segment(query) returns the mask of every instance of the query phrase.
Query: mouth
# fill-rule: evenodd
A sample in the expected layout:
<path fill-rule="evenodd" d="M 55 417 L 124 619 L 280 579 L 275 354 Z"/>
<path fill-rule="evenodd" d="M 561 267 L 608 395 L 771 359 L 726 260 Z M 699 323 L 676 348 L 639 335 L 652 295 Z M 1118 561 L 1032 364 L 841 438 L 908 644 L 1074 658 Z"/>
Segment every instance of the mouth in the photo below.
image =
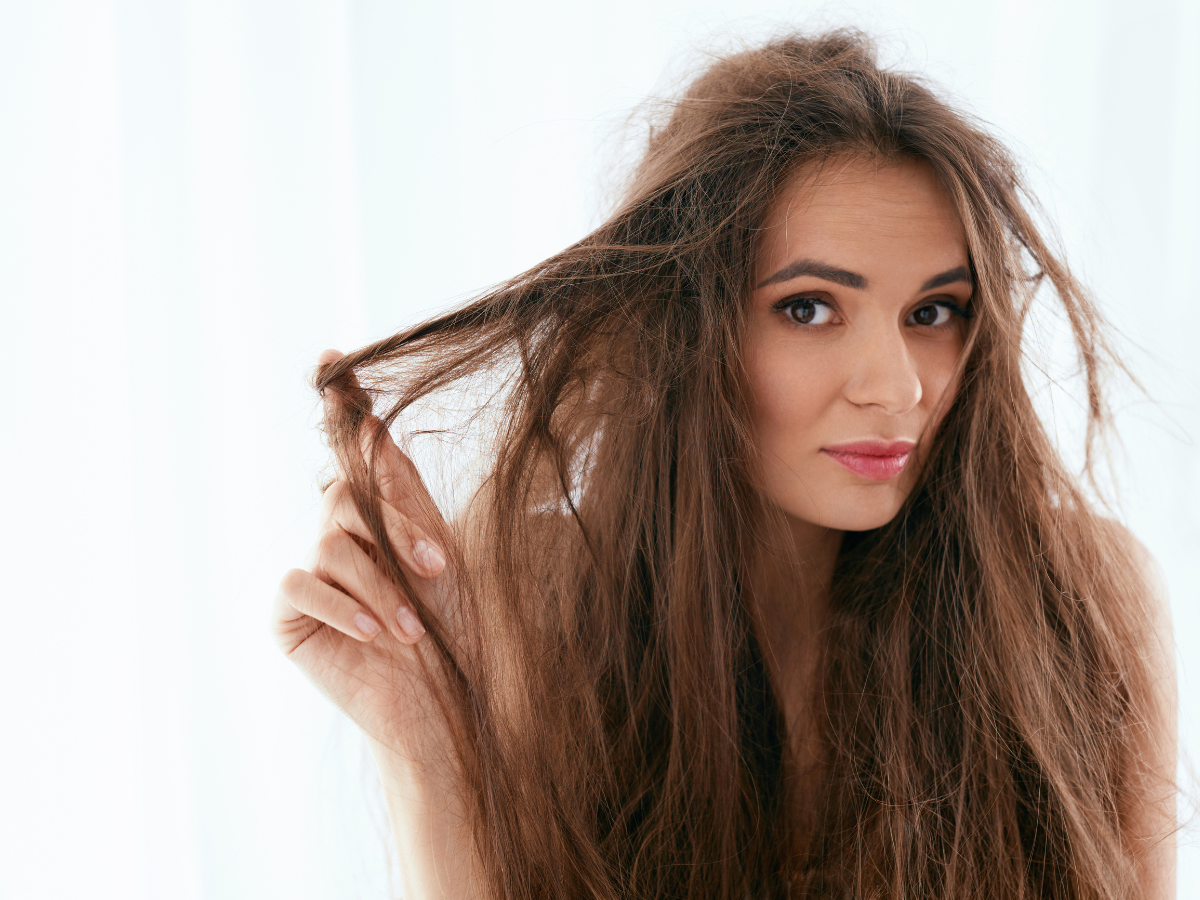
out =
<path fill-rule="evenodd" d="M 851 472 L 864 478 L 875 481 L 887 481 L 899 475 L 908 463 L 915 443 L 907 440 L 889 441 L 867 440 L 823 447 L 820 452 L 825 454 Z"/>

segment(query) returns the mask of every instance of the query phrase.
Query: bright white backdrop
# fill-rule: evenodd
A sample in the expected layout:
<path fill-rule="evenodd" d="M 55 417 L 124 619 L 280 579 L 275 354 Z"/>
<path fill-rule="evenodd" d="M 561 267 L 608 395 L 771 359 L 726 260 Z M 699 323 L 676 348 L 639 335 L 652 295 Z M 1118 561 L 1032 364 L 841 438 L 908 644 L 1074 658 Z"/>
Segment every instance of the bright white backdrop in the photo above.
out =
<path fill-rule="evenodd" d="M 887 56 L 931 75 L 1002 134 L 1026 162 L 1076 268 L 1104 304 L 1155 403 L 1127 395 L 1120 418 L 1127 445 L 1124 517 L 1163 564 L 1172 593 L 1180 652 L 1184 735 L 1195 756 L 1200 728 L 1200 451 L 1200 342 L 1200 179 L 1200 4 L 1193 0 L 900 0 L 838 5 L 741 0 L 608 0 L 577 3 L 355 0 L 0 0 L 0 364 L 7 397 L 0 461 L 7 481 L 0 507 L 4 647 L 0 657 L 0 898 L 381 898 L 390 896 L 377 808 L 358 739 L 273 649 L 265 627 L 268 604 L 280 574 L 303 558 L 316 515 L 316 473 L 324 459 L 305 375 L 322 347 L 354 348 L 523 269 L 580 237 L 599 221 L 625 115 L 640 101 L 669 87 L 701 50 L 783 25 L 859 24 L 884 37 Z M 1182 835 L 1180 897 L 1200 896 L 1200 860 L 1193 832 Z"/>

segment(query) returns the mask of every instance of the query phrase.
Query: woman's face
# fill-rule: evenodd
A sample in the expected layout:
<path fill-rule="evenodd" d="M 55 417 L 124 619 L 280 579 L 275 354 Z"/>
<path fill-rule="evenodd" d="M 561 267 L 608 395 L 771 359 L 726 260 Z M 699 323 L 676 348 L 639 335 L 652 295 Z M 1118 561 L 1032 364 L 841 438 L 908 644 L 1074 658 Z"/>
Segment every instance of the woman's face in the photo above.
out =
<path fill-rule="evenodd" d="M 954 372 L 965 341 L 972 289 L 967 249 L 960 220 L 928 164 L 908 161 L 888 164 L 852 159 L 831 162 L 816 170 L 801 172 L 781 194 L 768 215 L 749 300 L 746 353 L 757 437 L 764 456 L 765 492 L 796 524 L 852 532 L 880 527 L 895 516 L 915 481 L 925 447 L 917 443 L 934 429 L 956 387 Z"/>

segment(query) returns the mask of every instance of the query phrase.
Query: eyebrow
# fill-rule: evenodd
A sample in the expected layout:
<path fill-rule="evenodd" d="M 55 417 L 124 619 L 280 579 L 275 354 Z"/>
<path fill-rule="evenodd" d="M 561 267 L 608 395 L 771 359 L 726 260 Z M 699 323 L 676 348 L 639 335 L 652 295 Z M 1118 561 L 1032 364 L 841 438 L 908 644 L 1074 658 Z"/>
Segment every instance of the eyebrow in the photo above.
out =
<path fill-rule="evenodd" d="M 868 282 L 865 276 L 811 259 L 801 259 L 789 264 L 756 286 L 758 288 L 808 275 L 848 287 L 861 290 L 867 287 Z M 969 274 L 965 266 L 959 266 L 934 276 L 921 285 L 920 291 L 930 290 L 959 282 L 970 284 Z"/>
<path fill-rule="evenodd" d="M 866 288 L 868 282 L 864 276 L 811 259 L 801 259 L 791 263 L 756 286 L 760 288 L 806 275 L 812 276 L 844 286 L 860 290 Z"/>
<path fill-rule="evenodd" d="M 963 282 L 969 285 L 971 282 L 968 271 L 965 266 L 958 266 L 933 277 L 924 283 L 921 287 L 922 291 L 930 290 L 950 284 L 954 283 Z"/>

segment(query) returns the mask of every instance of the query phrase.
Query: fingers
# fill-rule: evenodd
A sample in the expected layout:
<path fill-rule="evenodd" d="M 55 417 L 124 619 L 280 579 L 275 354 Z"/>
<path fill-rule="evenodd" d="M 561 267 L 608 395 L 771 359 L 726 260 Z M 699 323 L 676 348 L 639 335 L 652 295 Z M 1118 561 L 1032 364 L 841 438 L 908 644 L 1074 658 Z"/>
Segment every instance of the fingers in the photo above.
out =
<path fill-rule="evenodd" d="M 365 415 L 368 421 L 376 421 L 371 414 L 373 406 L 370 396 L 361 388 L 353 368 L 321 388 L 321 396 L 325 411 L 325 419 L 329 421 L 337 418 L 339 411 L 337 407 L 349 407 Z M 345 355 L 335 350 L 324 350 L 318 356 L 318 367 L 323 368 L 335 363 Z"/>
<path fill-rule="evenodd" d="M 407 600 L 393 584 L 385 578 L 379 567 L 349 534 L 340 528 L 332 528 L 324 533 L 318 541 L 310 565 L 311 572 L 317 579 L 337 589 L 355 603 L 355 607 L 348 606 L 344 601 L 339 601 L 340 620 L 327 622 L 342 631 L 340 624 L 348 617 L 360 632 L 369 632 L 371 623 L 381 623 L 399 640 L 406 643 L 416 643 L 425 631 Z M 358 615 L 367 614 L 371 621 L 359 620 Z M 332 601 L 331 595 L 324 595 Z"/>
<path fill-rule="evenodd" d="M 374 640 L 382 631 L 379 621 L 352 597 L 302 569 L 292 569 L 282 578 L 279 589 L 279 598 L 294 614 L 280 614 L 276 616 L 276 630 L 289 646 L 300 644 L 317 629 L 305 626 L 305 620 L 314 620 L 360 641 L 367 642 Z M 299 629 L 306 632 L 293 636 L 289 633 Z"/>
<path fill-rule="evenodd" d="M 421 577 L 435 579 L 445 568 L 445 556 L 428 534 L 409 518 L 398 511 L 385 500 L 380 505 L 388 538 L 403 563 Z M 374 543 L 375 539 L 354 502 L 348 482 L 336 480 L 325 492 L 322 503 L 322 522 L 325 527 L 335 526 L 369 543 Z"/>
<path fill-rule="evenodd" d="M 365 399 L 365 409 L 370 410 L 369 401 L 358 382 L 355 372 L 351 369 L 325 387 L 322 391 L 322 396 L 326 403 L 335 402 L 335 398 L 343 400 L 350 399 L 361 405 Z M 317 360 L 318 367 L 322 368 L 334 364 L 344 356 L 339 350 L 327 349 L 319 354 Z"/>
<path fill-rule="evenodd" d="M 421 519 L 432 516 L 441 517 L 433 503 L 416 467 L 408 456 L 396 445 L 389 432 L 385 431 L 379 446 L 377 461 L 377 477 L 382 495 L 388 502 L 412 516 Z"/>
<path fill-rule="evenodd" d="M 425 524 L 427 529 L 435 528 L 441 517 L 436 505 L 426 489 L 414 464 L 400 449 L 381 420 L 369 413 L 373 406 L 370 396 L 361 388 L 352 369 L 325 388 L 323 395 L 327 420 L 335 417 L 334 404 L 349 404 L 368 413 L 361 423 L 359 437 L 361 450 L 366 459 L 375 453 L 376 475 L 383 499 L 410 518 Z M 330 349 L 320 352 L 317 365 L 324 366 L 333 364 L 344 356 L 339 351 Z M 339 478 L 346 474 L 339 470 Z"/>
<path fill-rule="evenodd" d="M 330 390 L 348 395 L 358 395 L 362 390 L 352 368 L 325 388 L 327 393 Z M 331 365 L 346 355 L 335 349 L 327 349 L 318 354 L 317 363 L 319 368 Z"/>
<path fill-rule="evenodd" d="M 299 646 L 323 624 L 359 641 L 370 642 L 385 630 L 406 644 L 417 643 L 425 632 L 411 605 L 355 538 L 371 546 L 376 540 L 359 513 L 347 483 L 339 479 L 324 494 L 322 516 L 323 531 L 310 559 L 309 570 L 291 569 L 280 584 L 275 617 L 277 636 L 286 647 Z M 445 557 L 425 531 L 388 501 L 399 493 L 399 479 L 404 479 L 406 497 L 411 494 L 410 485 L 423 486 L 411 462 L 401 453 L 381 421 L 370 414 L 372 401 L 351 370 L 327 385 L 322 393 L 328 420 L 342 413 L 332 406 L 347 404 L 367 414 L 360 432 L 363 452 L 369 455 L 372 443 L 379 439 L 384 501 L 380 505 L 387 537 L 403 565 L 422 578 L 436 578 L 445 567 Z M 333 349 L 320 352 L 317 361 L 320 368 L 336 363 L 344 355 Z"/>
<path fill-rule="evenodd" d="M 414 466 L 396 445 L 390 433 L 378 418 L 368 414 L 361 424 L 359 445 L 364 457 L 370 458 L 374 444 L 379 441 L 379 453 L 377 459 L 378 473 L 384 498 L 391 503 L 408 492 L 398 490 L 411 481 L 419 482 Z M 322 394 L 327 420 L 336 417 L 336 404 L 350 404 L 369 413 L 373 406 L 370 398 L 361 387 L 354 371 L 350 370 L 324 388 Z M 334 364 L 345 355 L 339 351 L 327 348 L 318 355 L 317 361 L 319 368 Z"/>

